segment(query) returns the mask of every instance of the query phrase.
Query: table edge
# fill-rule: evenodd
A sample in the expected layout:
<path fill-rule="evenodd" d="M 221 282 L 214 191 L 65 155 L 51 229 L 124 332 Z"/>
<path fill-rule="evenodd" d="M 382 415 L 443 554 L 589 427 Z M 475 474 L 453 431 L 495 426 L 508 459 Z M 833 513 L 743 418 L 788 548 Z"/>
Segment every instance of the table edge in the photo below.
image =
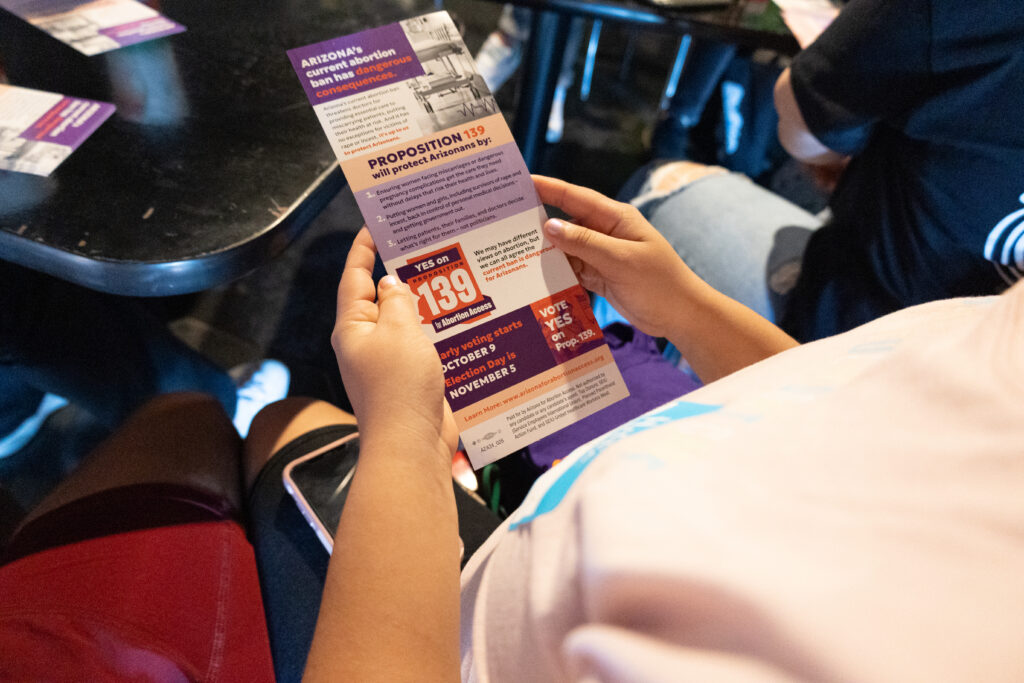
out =
<path fill-rule="evenodd" d="M 287 212 L 264 230 L 248 239 L 215 252 L 192 258 L 167 261 L 142 262 L 111 259 L 95 259 L 34 242 L 27 244 L 25 238 L 5 230 L 0 230 L 0 257 L 10 261 L 95 290 L 118 295 L 142 297 L 161 297 L 192 293 L 230 282 L 247 274 L 284 250 L 346 184 L 339 165 L 333 162 L 308 189 L 289 206 Z"/>

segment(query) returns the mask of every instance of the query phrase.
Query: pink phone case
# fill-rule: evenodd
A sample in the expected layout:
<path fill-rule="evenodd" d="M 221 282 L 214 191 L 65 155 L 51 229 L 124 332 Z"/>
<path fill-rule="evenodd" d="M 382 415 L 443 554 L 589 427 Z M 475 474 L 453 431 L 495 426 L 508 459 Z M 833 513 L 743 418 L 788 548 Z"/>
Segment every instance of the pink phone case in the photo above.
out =
<path fill-rule="evenodd" d="M 283 483 L 285 488 L 295 501 L 301 513 L 313 529 L 321 542 L 330 554 L 333 550 L 333 539 L 321 521 L 292 478 L 292 472 L 295 467 L 302 463 L 317 457 L 324 453 L 340 446 L 358 436 L 357 431 L 294 460 L 287 465 L 282 474 Z M 341 486 L 347 486 L 355 470 L 354 466 L 346 476 Z"/>

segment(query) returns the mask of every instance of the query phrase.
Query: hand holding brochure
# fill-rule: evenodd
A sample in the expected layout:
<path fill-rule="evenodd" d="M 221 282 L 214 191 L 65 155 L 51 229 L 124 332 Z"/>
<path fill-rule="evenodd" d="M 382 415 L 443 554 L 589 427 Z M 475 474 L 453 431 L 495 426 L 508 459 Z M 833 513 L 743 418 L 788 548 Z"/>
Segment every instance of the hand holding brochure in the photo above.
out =
<path fill-rule="evenodd" d="M 482 467 L 629 395 L 582 290 L 565 256 L 545 239 L 540 228 L 547 218 L 512 135 L 446 11 L 438 12 L 290 51 L 289 57 L 332 145 L 388 271 L 408 284 L 417 297 L 421 320 L 440 355 L 445 373 L 445 392 L 474 468 Z"/>

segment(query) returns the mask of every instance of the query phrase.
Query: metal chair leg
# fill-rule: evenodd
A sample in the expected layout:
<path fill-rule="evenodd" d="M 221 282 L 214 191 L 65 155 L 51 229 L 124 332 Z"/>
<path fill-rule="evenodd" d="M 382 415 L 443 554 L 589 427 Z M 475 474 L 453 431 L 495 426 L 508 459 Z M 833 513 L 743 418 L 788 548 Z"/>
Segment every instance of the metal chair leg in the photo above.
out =
<path fill-rule="evenodd" d="M 680 42 L 674 62 L 668 79 L 666 83 L 658 109 L 664 110 L 668 108 L 672 98 L 675 94 L 691 43 L 692 39 L 690 35 L 686 34 L 681 37 Z"/>
<path fill-rule="evenodd" d="M 602 20 L 596 18 L 593 22 L 588 43 L 585 62 L 580 87 L 580 99 L 584 102 L 588 101 L 590 93 L 596 59 L 596 54 L 602 26 Z"/>

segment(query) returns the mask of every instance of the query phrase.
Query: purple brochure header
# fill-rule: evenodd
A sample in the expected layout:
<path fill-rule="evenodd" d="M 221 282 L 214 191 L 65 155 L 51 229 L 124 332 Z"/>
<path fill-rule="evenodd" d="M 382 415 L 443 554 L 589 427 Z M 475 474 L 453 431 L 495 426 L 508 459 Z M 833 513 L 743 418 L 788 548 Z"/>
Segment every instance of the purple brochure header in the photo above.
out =
<path fill-rule="evenodd" d="M 529 307 L 524 307 L 492 320 L 486 319 L 471 329 L 448 338 L 435 344 L 442 361 L 445 377 L 445 396 L 454 412 L 550 369 L 557 364 L 549 350 L 542 331 Z"/>
<path fill-rule="evenodd" d="M 287 54 L 313 106 L 425 74 L 407 37 L 398 23 L 385 26 L 291 50 Z"/>
<path fill-rule="evenodd" d="M 100 33 L 112 39 L 122 46 L 127 46 L 166 36 L 184 32 L 185 27 L 163 16 L 158 16 L 126 24 L 100 29 Z"/>
<path fill-rule="evenodd" d="M 99 127 L 115 110 L 115 106 L 108 103 L 69 97 L 64 97 L 42 117 L 20 135 L 23 139 L 35 140 L 63 145 L 75 149 Z"/>

